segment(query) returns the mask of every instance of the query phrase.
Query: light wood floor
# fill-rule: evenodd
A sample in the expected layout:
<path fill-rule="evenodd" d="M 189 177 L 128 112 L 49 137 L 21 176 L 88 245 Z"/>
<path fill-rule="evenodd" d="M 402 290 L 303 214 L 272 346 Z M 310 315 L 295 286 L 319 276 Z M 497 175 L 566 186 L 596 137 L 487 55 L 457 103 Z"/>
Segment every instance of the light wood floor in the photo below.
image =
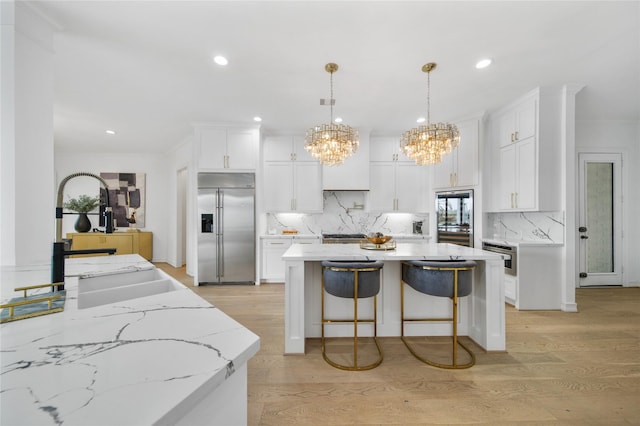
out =
<path fill-rule="evenodd" d="M 391 425 L 454 424 L 607 425 L 640 424 L 640 288 L 578 289 L 576 297 L 580 313 L 566 313 L 555 311 L 518 311 L 506 305 L 507 353 L 487 353 L 477 350 L 477 365 L 467 370 L 442 370 L 422 364 L 409 353 L 398 338 L 380 339 L 386 358 L 378 368 L 363 372 L 346 372 L 331 367 L 322 358 L 318 339 L 308 342 L 306 356 L 283 356 L 284 317 L 284 286 L 280 284 L 264 284 L 260 286 L 194 286 L 184 270 L 157 264 L 189 287 L 261 337 L 261 350 L 248 364 L 249 425 Z"/>

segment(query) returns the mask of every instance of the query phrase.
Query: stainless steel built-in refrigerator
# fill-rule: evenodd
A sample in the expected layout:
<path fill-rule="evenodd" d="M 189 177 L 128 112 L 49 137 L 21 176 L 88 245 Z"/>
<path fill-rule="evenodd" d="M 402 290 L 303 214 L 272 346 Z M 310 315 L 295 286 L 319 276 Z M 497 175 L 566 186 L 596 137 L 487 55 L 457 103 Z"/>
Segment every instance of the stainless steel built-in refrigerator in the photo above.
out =
<path fill-rule="evenodd" d="M 198 284 L 255 284 L 255 175 L 251 173 L 198 173 L 198 216 L 199 220 L 197 256 L 198 254 Z"/>

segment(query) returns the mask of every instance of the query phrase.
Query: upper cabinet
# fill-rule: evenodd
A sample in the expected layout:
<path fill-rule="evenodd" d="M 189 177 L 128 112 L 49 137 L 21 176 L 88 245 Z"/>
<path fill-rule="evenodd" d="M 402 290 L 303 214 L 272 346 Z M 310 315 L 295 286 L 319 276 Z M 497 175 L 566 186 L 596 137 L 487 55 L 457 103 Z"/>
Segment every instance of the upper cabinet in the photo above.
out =
<path fill-rule="evenodd" d="M 537 126 L 537 96 L 531 96 L 520 101 L 503 112 L 497 119 L 499 144 L 502 147 L 507 146 L 513 143 L 523 141 L 535 137 Z"/>
<path fill-rule="evenodd" d="M 491 140 L 493 164 L 491 189 L 494 193 L 492 210 L 503 211 L 553 211 L 561 209 L 561 184 L 560 179 L 562 167 L 561 158 L 561 90 L 538 88 L 492 115 L 491 119 L 492 127 Z"/>
<path fill-rule="evenodd" d="M 365 130 L 359 129 L 359 146 L 357 152 L 345 160 L 344 164 L 332 166 L 323 166 L 322 177 L 323 175 L 323 189 L 336 191 L 339 190 L 368 190 L 370 185 L 369 168 L 369 155 L 370 151 L 369 140 L 369 131 Z"/>
<path fill-rule="evenodd" d="M 258 164 L 259 142 L 259 133 L 258 128 L 229 127 L 222 125 L 201 124 L 195 126 L 195 158 L 199 169 L 248 170 L 255 170 Z"/>
<path fill-rule="evenodd" d="M 263 144 L 264 166 L 263 172 L 265 209 L 268 212 L 290 212 L 313 213 L 322 212 L 323 207 L 322 186 L 322 169 L 319 163 L 304 150 L 304 140 L 302 136 L 269 136 L 264 139 Z"/>
<path fill-rule="evenodd" d="M 428 167 L 418 166 L 399 151 L 399 138 L 372 138 L 371 143 L 370 184 L 368 203 L 368 210 L 374 212 L 401 212 L 414 213 L 427 211 L 427 192 Z"/>
<path fill-rule="evenodd" d="M 477 186 L 479 182 L 479 150 L 480 118 L 476 118 L 455 123 L 460 133 L 460 145 L 449 154 L 443 158 L 443 161 L 433 166 L 433 186 L 435 189 Z"/>

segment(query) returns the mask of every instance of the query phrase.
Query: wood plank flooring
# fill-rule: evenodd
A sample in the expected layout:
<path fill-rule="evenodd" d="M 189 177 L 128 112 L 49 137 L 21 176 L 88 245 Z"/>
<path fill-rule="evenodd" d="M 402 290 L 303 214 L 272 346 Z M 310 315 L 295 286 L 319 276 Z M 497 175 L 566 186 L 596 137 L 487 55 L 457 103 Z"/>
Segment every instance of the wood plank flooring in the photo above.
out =
<path fill-rule="evenodd" d="M 443 370 L 422 364 L 411 355 L 398 338 L 381 338 L 385 359 L 377 369 L 361 372 L 349 372 L 332 368 L 322 358 L 318 339 L 308 342 L 306 356 L 284 356 L 284 286 L 280 284 L 264 284 L 260 286 L 194 286 L 184 271 L 159 262 L 158 266 L 261 337 L 261 350 L 248 364 L 249 425 L 407 425 L 442 424 L 617 425 L 640 424 L 640 288 L 577 289 L 576 297 L 580 313 L 566 313 L 555 311 L 518 311 L 506 305 L 507 352 L 486 354 L 474 346 L 478 364 L 467 370 Z"/>

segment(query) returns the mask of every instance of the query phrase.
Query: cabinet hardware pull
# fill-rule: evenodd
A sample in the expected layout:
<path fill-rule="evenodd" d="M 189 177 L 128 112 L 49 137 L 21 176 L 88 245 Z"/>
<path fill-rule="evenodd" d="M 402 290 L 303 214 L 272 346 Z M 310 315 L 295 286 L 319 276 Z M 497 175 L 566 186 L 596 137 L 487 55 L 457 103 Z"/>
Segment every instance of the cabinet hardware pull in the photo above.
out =
<path fill-rule="evenodd" d="M 515 133 L 515 139 L 516 141 L 519 140 L 519 133 L 517 130 Z"/>
<path fill-rule="evenodd" d="M 515 136 L 514 133 L 511 133 L 511 142 L 514 142 L 515 141 L 514 136 Z"/>
<path fill-rule="evenodd" d="M 517 209 L 518 205 L 518 194 L 519 193 L 515 192 L 515 206 Z"/>
<path fill-rule="evenodd" d="M 454 172 L 454 185 L 452 186 L 456 187 L 457 185 L 457 172 Z"/>

